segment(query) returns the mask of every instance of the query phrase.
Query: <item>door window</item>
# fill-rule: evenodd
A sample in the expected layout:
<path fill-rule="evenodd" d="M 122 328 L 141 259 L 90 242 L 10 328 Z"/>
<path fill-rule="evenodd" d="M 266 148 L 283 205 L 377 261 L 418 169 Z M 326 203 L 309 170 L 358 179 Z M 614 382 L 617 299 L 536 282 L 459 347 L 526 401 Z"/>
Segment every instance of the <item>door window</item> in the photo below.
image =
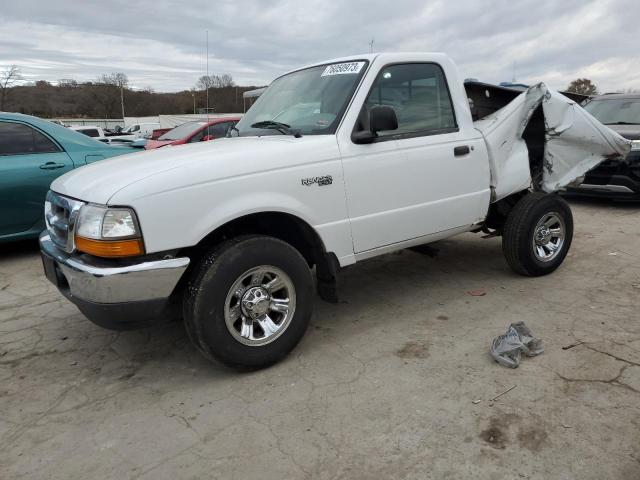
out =
<path fill-rule="evenodd" d="M 0 155 L 12 155 L 59 152 L 60 148 L 46 136 L 27 125 L 18 123 L 6 122 L 0 122 Z"/>
<path fill-rule="evenodd" d="M 378 137 L 394 136 L 444 133 L 457 130 L 457 126 L 451 99 L 444 74 L 440 66 L 432 63 L 417 63 L 392 65 L 385 68 L 379 73 L 365 103 L 359 129 L 365 129 L 368 125 L 362 119 L 365 113 L 375 106 L 382 105 L 391 107 L 395 110 L 398 121 L 398 130 L 378 132 Z"/>
<path fill-rule="evenodd" d="M 208 134 L 206 135 L 212 136 L 216 138 L 220 138 L 226 136 L 228 130 L 231 124 L 230 122 L 225 122 L 213 125 L 208 127 Z"/>
<path fill-rule="evenodd" d="M 83 130 L 79 130 L 79 132 L 84 134 L 85 135 L 93 138 L 98 137 L 99 137 L 99 133 L 97 129 L 81 129 Z"/>

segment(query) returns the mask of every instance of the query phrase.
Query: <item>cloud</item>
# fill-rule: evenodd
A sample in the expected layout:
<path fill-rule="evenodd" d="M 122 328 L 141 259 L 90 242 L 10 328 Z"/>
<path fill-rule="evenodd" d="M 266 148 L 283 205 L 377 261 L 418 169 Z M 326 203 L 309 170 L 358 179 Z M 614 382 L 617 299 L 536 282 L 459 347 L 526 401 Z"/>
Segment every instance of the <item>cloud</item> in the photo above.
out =
<path fill-rule="evenodd" d="M 348 2 L 277 0 L 271 2 L 194 0 L 183 2 L 140 0 L 136 2 L 55 0 L 51 1 L 22 0 L 3 6 L 0 22 L 3 40 L 0 44 L 0 65 L 18 64 L 27 79 L 57 80 L 63 78 L 91 81 L 103 73 L 118 71 L 126 73 L 134 87 L 152 87 L 158 91 L 173 91 L 191 88 L 206 69 L 205 30 L 209 31 L 209 68 L 211 73 L 230 73 L 240 85 L 263 85 L 289 69 L 325 59 L 366 52 L 373 38 L 375 51 L 441 51 L 449 54 L 458 64 L 464 77 L 475 77 L 488 82 L 511 80 L 514 75 L 521 82 L 545 81 L 554 88 L 562 88 L 578 76 L 589 76 L 605 91 L 626 88 L 640 88 L 638 69 L 640 54 L 637 49 L 635 8 L 637 0 L 563 0 L 501 0 L 492 2 L 425 0 L 402 1 L 354 0 Z"/>

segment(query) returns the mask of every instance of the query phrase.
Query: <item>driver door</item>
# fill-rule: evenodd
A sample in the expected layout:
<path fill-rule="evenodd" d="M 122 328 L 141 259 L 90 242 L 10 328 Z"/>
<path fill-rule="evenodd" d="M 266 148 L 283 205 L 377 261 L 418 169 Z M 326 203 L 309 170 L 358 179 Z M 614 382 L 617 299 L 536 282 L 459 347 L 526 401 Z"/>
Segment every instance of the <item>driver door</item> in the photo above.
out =
<path fill-rule="evenodd" d="M 474 128 L 460 129 L 443 69 L 437 63 L 407 63 L 389 65 L 381 68 L 364 102 L 355 132 L 369 123 L 363 120 L 371 107 L 378 105 L 390 106 L 395 110 L 398 121 L 398 130 L 379 132 L 373 143 L 357 144 L 350 138 L 340 137 L 340 149 L 342 154 L 347 201 L 352 230 L 354 253 L 361 254 L 378 248 L 411 241 L 418 243 L 423 238 L 428 241 L 429 236 L 471 225 L 480 219 L 486 211 L 489 194 L 489 174 L 482 137 Z"/>

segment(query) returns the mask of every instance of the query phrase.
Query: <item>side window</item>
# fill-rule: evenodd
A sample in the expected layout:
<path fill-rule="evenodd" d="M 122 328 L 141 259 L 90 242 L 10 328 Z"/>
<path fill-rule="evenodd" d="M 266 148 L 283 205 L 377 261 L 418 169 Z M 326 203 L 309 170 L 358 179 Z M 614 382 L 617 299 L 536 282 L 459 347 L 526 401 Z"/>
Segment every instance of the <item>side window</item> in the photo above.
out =
<path fill-rule="evenodd" d="M 11 155 L 58 152 L 60 148 L 48 138 L 39 132 L 28 126 L 23 124 L 7 122 L 0 122 L 0 155 Z"/>
<path fill-rule="evenodd" d="M 229 127 L 230 127 L 230 123 L 228 122 L 224 122 L 208 127 L 209 131 L 208 135 L 215 137 L 217 139 L 225 136 Z"/>
<path fill-rule="evenodd" d="M 41 133 L 33 129 L 32 128 L 34 143 L 34 153 L 49 153 L 58 152 L 62 150 L 52 141 L 47 137 Z"/>
<path fill-rule="evenodd" d="M 430 63 L 393 65 L 383 69 L 378 75 L 364 106 L 368 110 L 375 106 L 380 105 L 390 106 L 395 110 L 398 120 L 398 130 L 379 132 L 379 136 L 385 136 L 421 133 L 433 133 L 449 131 L 457 127 L 448 87 L 442 70 L 439 65 Z"/>
<path fill-rule="evenodd" d="M 139 125 L 135 125 L 132 129 L 131 131 L 134 132 L 136 132 L 140 130 L 140 126 Z"/>
<path fill-rule="evenodd" d="M 80 132 L 87 136 L 92 137 L 92 138 L 99 137 L 99 133 L 97 129 L 83 129 L 85 130 L 80 130 Z"/>
<path fill-rule="evenodd" d="M 199 142 L 203 139 L 206 134 L 207 130 L 208 129 L 204 128 L 203 129 L 195 134 L 189 141 L 189 143 L 192 143 Z"/>

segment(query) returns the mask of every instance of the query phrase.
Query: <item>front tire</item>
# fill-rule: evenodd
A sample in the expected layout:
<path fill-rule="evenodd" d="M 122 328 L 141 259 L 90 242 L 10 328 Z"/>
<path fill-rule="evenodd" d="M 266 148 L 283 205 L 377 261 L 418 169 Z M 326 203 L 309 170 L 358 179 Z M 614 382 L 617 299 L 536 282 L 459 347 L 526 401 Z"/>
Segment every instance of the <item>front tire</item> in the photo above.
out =
<path fill-rule="evenodd" d="M 185 294 L 184 313 L 186 327 L 193 344 L 208 358 L 217 360 L 233 368 L 256 369 L 271 365 L 286 356 L 297 344 L 305 333 L 312 313 L 313 291 L 313 280 L 308 264 L 300 253 L 290 245 L 276 238 L 264 236 L 246 236 L 229 240 L 216 247 L 197 265 Z"/>
<path fill-rule="evenodd" d="M 556 194 L 548 194 L 536 192 L 528 194 L 521 199 L 509 213 L 504 228 L 502 242 L 503 252 L 508 263 L 515 272 L 527 276 L 540 276 L 548 274 L 556 270 L 563 262 L 571 245 L 573 233 L 573 219 L 571 209 L 565 200 Z"/>

